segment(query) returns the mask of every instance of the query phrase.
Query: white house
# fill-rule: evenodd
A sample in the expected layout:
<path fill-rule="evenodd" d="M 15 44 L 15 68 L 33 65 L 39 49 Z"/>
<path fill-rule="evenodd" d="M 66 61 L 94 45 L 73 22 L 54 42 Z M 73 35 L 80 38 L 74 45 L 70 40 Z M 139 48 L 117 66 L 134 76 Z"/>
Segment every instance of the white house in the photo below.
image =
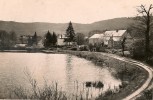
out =
<path fill-rule="evenodd" d="M 93 44 L 92 45 L 96 44 L 103 43 L 104 46 L 111 48 L 121 48 L 122 45 L 121 44 L 124 38 L 126 38 L 125 45 L 127 47 L 131 46 L 133 42 L 133 38 L 131 36 L 127 31 L 128 30 L 113 30 L 109 31 L 105 31 L 104 33 L 99 34 L 95 34 L 89 38 L 89 44 Z"/>
<path fill-rule="evenodd" d="M 57 41 L 57 45 L 61 46 L 66 45 L 66 42 L 64 42 L 65 37 L 66 38 L 65 34 L 60 34 L 59 36 L 58 34 Z"/>
<path fill-rule="evenodd" d="M 103 42 L 104 40 L 104 45 L 108 46 L 108 42 L 110 38 L 111 36 L 112 38 L 112 36 L 114 32 L 115 31 L 105 31 L 104 36 L 104 38 Z"/>
<path fill-rule="evenodd" d="M 112 39 L 115 41 L 120 41 L 121 38 L 126 34 L 127 34 L 127 31 L 125 30 L 112 30 L 110 31 L 105 31 L 104 36 L 104 45 L 108 45 L 110 38 L 113 37 Z"/>
<path fill-rule="evenodd" d="M 93 44 L 99 44 L 103 43 L 103 40 L 104 34 L 95 34 L 89 38 L 89 44 L 95 45 Z"/>
<path fill-rule="evenodd" d="M 132 42 L 133 40 L 130 34 L 125 30 L 116 30 L 114 31 L 107 31 L 105 32 L 106 36 L 105 34 L 104 37 L 105 41 L 104 39 L 104 45 L 108 45 L 106 46 L 113 48 L 111 47 L 117 48 L 121 48 L 121 44 L 124 38 L 126 38 L 125 43 L 127 45 L 132 45 L 130 44 L 134 42 Z"/>

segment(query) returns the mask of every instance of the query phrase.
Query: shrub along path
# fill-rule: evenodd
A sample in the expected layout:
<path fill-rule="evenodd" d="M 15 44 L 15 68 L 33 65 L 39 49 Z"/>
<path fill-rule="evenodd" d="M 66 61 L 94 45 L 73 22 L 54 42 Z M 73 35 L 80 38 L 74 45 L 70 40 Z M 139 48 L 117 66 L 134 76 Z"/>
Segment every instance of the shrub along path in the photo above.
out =
<path fill-rule="evenodd" d="M 144 64 L 138 61 L 128 58 L 122 57 L 112 54 L 104 53 L 100 53 L 103 55 L 111 57 L 119 60 L 122 61 L 136 65 L 137 65 L 137 66 L 142 68 L 148 72 L 148 78 L 147 79 L 142 86 L 135 91 L 131 94 L 124 98 L 123 100 L 135 100 L 138 96 L 138 95 L 144 91 L 150 84 L 152 80 L 153 76 L 153 72 L 152 74 L 153 70 L 153 69 L 147 65 Z"/>

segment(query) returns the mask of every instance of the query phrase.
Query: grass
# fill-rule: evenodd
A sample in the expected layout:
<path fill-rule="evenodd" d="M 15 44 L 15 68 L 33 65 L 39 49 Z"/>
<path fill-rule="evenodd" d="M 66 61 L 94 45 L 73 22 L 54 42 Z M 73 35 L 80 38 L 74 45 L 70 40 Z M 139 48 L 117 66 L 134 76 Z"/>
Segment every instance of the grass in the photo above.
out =
<path fill-rule="evenodd" d="M 52 84 L 53 85 L 48 85 L 46 81 L 43 83 L 45 83 L 43 87 L 44 88 L 40 88 L 38 85 L 37 81 L 33 78 L 32 78 L 30 73 L 27 71 L 26 70 L 25 75 L 26 75 L 28 80 L 31 87 L 30 86 L 30 90 L 29 90 L 25 88 L 20 86 L 21 87 L 15 87 L 15 88 L 12 92 L 13 96 L 9 97 L 15 99 L 35 99 L 50 100 L 67 100 L 68 98 L 65 92 L 59 91 L 58 88 L 58 83 Z"/>
<path fill-rule="evenodd" d="M 93 62 L 97 65 L 101 66 L 101 67 L 105 66 L 109 68 L 112 73 L 113 76 L 121 80 L 122 82 L 122 86 L 121 84 L 120 89 L 117 94 L 111 90 L 108 91 L 108 94 L 106 91 L 105 95 L 101 95 L 97 98 L 95 99 L 100 100 L 120 100 L 122 99 L 136 90 L 140 87 L 141 87 L 143 83 L 144 83 L 148 76 L 148 73 L 144 70 L 142 68 L 135 66 L 137 65 L 127 63 L 107 56 L 99 53 L 93 52 L 89 52 L 83 51 L 85 52 L 77 51 L 63 51 L 63 52 L 74 55 L 80 57 L 84 58 Z M 111 70 L 114 69 L 115 71 Z"/>
<path fill-rule="evenodd" d="M 149 89 L 151 90 L 145 90 L 141 96 L 136 99 L 137 100 L 153 100 L 153 89 Z"/>
<path fill-rule="evenodd" d="M 29 85 L 30 83 L 30 88 L 29 88 L 22 86 L 16 86 L 11 93 L 10 98 L 13 99 L 33 99 L 50 100 L 89 100 L 93 97 L 89 96 L 92 95 L 89 93 L 93 91 L 89 91 L 89 88 L 84 89 L 84 88 L 83 86 L 83 91 L 79 91 L 78 81 L 77 81 L 74 83 L 76 86 L 74 91 L 76 91 L 75 93 L 69 94 L 64 91 L 62 91 L 59 87 L 57 82 L 53 83 L 50 85 L 48 85 L 46 80 L 44 80 L 44 86 L 40 88 L 38 85 L 37 81 L 33 78 L 30 72 L 26 69 L 26 71 L 24 72 L 28 80 Z M 98 82 L 94 82 L 96 89 L 97 88 L 102 88 L 101 86 L 102 84 L 99 80 Z"/>

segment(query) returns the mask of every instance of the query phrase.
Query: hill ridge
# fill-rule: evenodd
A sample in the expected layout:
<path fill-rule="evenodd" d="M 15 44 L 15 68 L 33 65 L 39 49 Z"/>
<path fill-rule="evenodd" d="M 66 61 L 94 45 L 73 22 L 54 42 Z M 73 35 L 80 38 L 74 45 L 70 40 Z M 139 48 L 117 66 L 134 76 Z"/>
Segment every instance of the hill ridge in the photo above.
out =
<path fill-rule="evenodd" d="M 64 34 L 66 29 L 68 25 L 68 23 L 57 23 L 41 22 L 24 22 L 8 21 L 4 21 L 0 20 L 0 30 L 5 30 L 9 32 L 10 31 L 14 31 L 19 35 L 28 34 L 26 35 L 34 34 L 35 30 L 37 33 L 37 34 L 43 36 L 48 30 L 52 32 L 53 31 L 58 34 Z M 106 30 L 119 29 L 126 29 L 134 22 L 133 19 L 134 18 L 129 18 L 123 17 L 121 18 L 117 18 L 105 20 L 99 21 L 92 23 L 89 24 L 75 23 L 72 22 L 74 29 L 77 34 L 77 32 L 84 33 L 86 35 L 91 31 L 95 30 L 99 30 L 102 31 L 108 29 Z"/>

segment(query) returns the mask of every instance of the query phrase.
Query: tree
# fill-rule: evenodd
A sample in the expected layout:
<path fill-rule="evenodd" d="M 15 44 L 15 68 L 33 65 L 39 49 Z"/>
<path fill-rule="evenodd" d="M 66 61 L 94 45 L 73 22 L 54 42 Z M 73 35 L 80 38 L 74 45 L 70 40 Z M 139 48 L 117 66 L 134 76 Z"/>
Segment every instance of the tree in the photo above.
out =
<path fill-rule="evenodd" d="M 125 46 L 126 38 L 127 37 L 124 37 L 121 43 L 122 47 L 122 53 L 124 57 Z"/>
<path fill-rule="evenodd" d="M 28 46 L 32 46 L 33 43 L 32 40 L 31 36 L 28 36 Z"/>
<path fill-rule="evenodd" d="M 52 45 L 52 36 L 50 32 L 48 31 L 46 35 L 45 36 L 44 43 L 44 47 L 48 48 L 49 47 Z"/>
<path fill-rule="evenodd" d="M 23 40 L 23 36 L 21 34 L 20 39 L 20 40 L 23 45 L 24 42 Z"/>
<path fill-rule="evenodd" d="M 145 40 L 144 39 L 138 39 L 133 42 L 133 47 L 131 48 L 131 52 L 132 53 L 134 58 L 136 58 L 136 59 L 142 59 L 143 57 L 145 57 Z M 133 47 L 134 47 L 134 48 Z"/>
<path fill-rule="evenodd" d="M 11 46 L 10 45 L 10 35 L 8 34 L 9 33 L 4 30 L 0 30 L 0 47 L 3 48 Z"/>
<path fill-rule="evenodd" d="M 56 36 L 55 32 L 53 32 L 52 40 L 52 44 L 55 45 L 56 45 L 57 41 L 57 34 Z"/>
<path fill-rule="evenodd" d="M 147 61 L 149 61 L 150 58 L 149 57 L 151 51 L 150 48 L 150 42 L 151 30 L 153 26 L 153 22 L 152 18 L 153 18 L 151 11 L 152 8 L 153 10 L 153 7 L 151 3 L 148 9 L 143 5 L 139 6 L 137 10 L 138 12 L 141 16 L 138 16 L 137 18 L 138 22 L 138 26 L 137 24 L 136 29 L 140 31 L 146 33 L 144 34 L 145 38 L 145 56 L 146 54 L 145 59 Z"/>
<path fill-rule="evenodd" d="M 15 32 L 13 31 L 11 31 L 10 34 L 10 40 L 15 43 L 16 43 L 17 39 L 17 36 Z"/>
<path fill-rule="evenodd" d="M 83 45 L 85 41 L 85 35 L 81 33 L 77 33 L 76 36 L 76 41 L 78 45 Z"/>
<path fill-rule="evenodd" d="M 32 44 L 36 44 L 36 46 L 38 42 L 37 39 L 37 33 L 35 32 L 34 36 L 32 38 Z"/>
<path fill-rule="evenodd" d="M 69 25 L 66 31 L 66 36 L 67 38 L 63 41 L 70 43 L 71 42 L 75 42 L 75 34 L 72 23 L 71 24 L 71 20 L 69 24 Z"/>

